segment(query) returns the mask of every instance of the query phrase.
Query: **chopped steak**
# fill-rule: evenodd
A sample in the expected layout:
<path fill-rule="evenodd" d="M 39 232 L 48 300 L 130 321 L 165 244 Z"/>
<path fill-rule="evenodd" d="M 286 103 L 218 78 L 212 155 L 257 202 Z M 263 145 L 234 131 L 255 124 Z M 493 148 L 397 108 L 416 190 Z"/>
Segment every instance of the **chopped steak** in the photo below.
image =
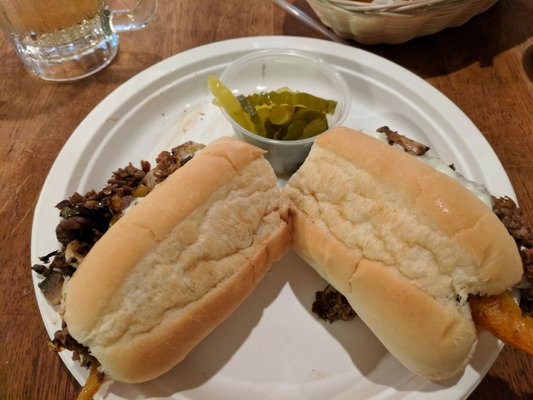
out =
<path fill-rule="evenodd" d="M 194 153 L 206 146 L 190 141 L 188 141 L 172 149 L 171 152 L 165 151 L 161 152 L 156 161 L 157 164 L 152 173 L 157 184 L 162 181 L 172 173 L 188 161 L 193 158 Z"/>
<path fill-rule="evenodd" d="M 529 281 L 533 282 L 533 249 L 529 248 L 525 248 L 521 250 L 521 255 L 524 267 L 524 272 Z"/>
<path fill-rule="evenodd" d="M 59 305 L 60 303 L 62 289 L 64 280 L 64 276 L 60 273 L 56 271 L 48 272 L 48 276 L 42 281 L 38 283 L 38 285 L 46 299 L 53 305 Z"/>
<path fill-rule="evenodd" d="M 519 249 L 524 269 L 524 274 L 522 280 L 516 287 L 520 294 L 520 307 L 523 313 L 529 317 L 533 317 L 533 234 L 530 227 L 527 224 L 520 209 L 512 199 L 508 197 L 497 198 L 493 196 L 493 210 L 507 229 L 509 233 L 514 239 Z"/>
<path fill-rule="evenodd" d="M 393 144 L 397 144 L 401 146 L 405 151 L 411 153 L 415 155 L 423 155 L 431 148 L 428 146 L 420 143 L 404 136 L 395 131 L 393 131 L 386 126 L 384 126 L 377 129 L 378 132 L 383 133 L 387 136 L 388 143 L 392 145 Z"/>
<path fill-rule="evenodd" d="M 533 317 L 533 249 L 529 248 L 523 248 L 520 252 L 524 267 L 524 276 L 522 280 L 518 286 L 520 293 L 520 307 L 523 313 L 529 317 Z"/>
<path fill-rule="evenodd" d="M 44 256 L 39 257 L 40 260 L 45 263 L 49 263 L 51 258 L 57 255 L 59 252 L 60 251 L 56 250 Z"/>
<path fill-rule="evenodd" d="M 103 233 L 95 227 L 95 218 L 90 219 L 80 216 L 74 215 L 70 217 L 62 219 L 56 228 L 56 237 L 61 244 L 65 245 L 74 240 L 89 242 L 95 242 L 96 237 L 100 237 Z"/>
<path fill-rule="evenodd" d="M 529 248 L 533 247 L 533 233 L 525 221 L 521 211 L 513 200 L 507 196 L 498 198 L 492 196 L 493 204 L 493 210 L 505 226 L 511 235 L 515 240 L 518 246 Z"/>
<path fill-rule="evenodd" d="M 157 183 L 163 180 L 176 170 L 177 170 L 179 165 L 174 157 L 171 153 L 167 151 L 162 151 L 164 152 L 160 153 L 156 160 L 157 166 L 154 168 L 153 175 Z"/>
<path fill-rule="evenodd" d="M 118 200 L 120 196 L 117 191 L 123 193 L 129 189 L 120 190 L 116 186 L 116 180 L 113 186 L 108 186 L 99 192 L 92 190 L 83 195 L 76 192 L 71 197 L 60 202 L 56 206 L 60 211 L 61 220 L 56 229 L 56 235 L 59 242 L 65 246 L 73 240 L 88 243 L 91 247 L 105 232 L 108 228 L 110 222 L 114 215 L 118 214 L 122 211 Z"/>
<path fill-rule="evenodd" d="M 75 258 L 79 262 L 88 253 L 90 249 L 88 244 L 74 240 L 70 242 L 69 241 L 68 247 L 67 245 L 69 257 Z M 72 260 L 67 257 L 66 257 L 68 262 L 72 262 L 74 260 Z"/>
<path fill-rule="evenodd" d="M 315 300 L 312 306 L 312 311 L 318 315 L 321 319 L 329 321 L 331 323 L 338 320 L 348 321 L 355 318 L 356 314 L 349 304 L 345 297 L 329 284 L 323 291 L 317 291 L 315 294 Z"/>
<path fill-rule="evenodd" d="M 105 187 L 100 191 L 91 190 L 83 195 L 76 192 L 69 198 L 61 201 L 56 206 L 60 211 L 60 221 L 56 228 L 56 235 L 58 240 L 63 246 L 62 250 L 52 252 L 39 259 L 46 265 L 38 264 L 31 268 L 46 278 L 53 272 L 57 272 L 65 276 L 71 276 L 79 263 L 92 247 L 109 228 L 122 214 L 135 198 L 143 197 L 154 187 L 146 181 L 152 179 L 150 162 L 140 161 L 140 169 L 129 163 L 125 168 L 120 168 L 113 172 Z M 192 158 L 197 150 L 205 146 L 194 142 L 188 142 L 171 150 L 175 158 L 179 161 L 175 170 Z"/>
<path fill-rule="evenodd" d="M 151 170 L 150 162 L 142 160 L 141 163 L 141 169 L 137 168 L 130 163 L 125 168 L 120 168 L 113 173 L 111 178 L 107 181 L 107 187 L 102 190 L 106 195 L 115 194 L 122 196 L 132 195 L 136 189 L 143 180 L 148 172 Z"/>
<path fill-rule="evenodd" d="M 32 266 L 33 270 L 45 278 L 38 285 L 46 298 L 53 306 L 60 303 L 62 288 L 65 278 L 73 275 L 77 267 L 95 243 L 99 240 L 112 224 L 122 216 L 125 210 L 137 198 L 143 197 L 151 191 L 155 185 L 150 163 L 146 161 L 140 161 L 140 169 L 129 163 L 125 168 L 120 168 L 113 172 L 105 187 L 100 191 L 91 190 L 83 195 L 77 192 L 67 199 L 61 201 L 56 206 L 60 211 L 60 221 L 56 228 L 56 237 L 62 246 L 62 250 L 57 250 L 39 258 L 43 264 L 36 264 Z M 192 158 L 204 145 L 193 142 L 188 142 L 171 150 L 172 154 L 164 151 L 158 158 L 158 165 L 161 170 L 165 168 L 165 173 L 161 173 L 157 182 L 161 182 L 169 175 Z M 63 321 L 63 329 L 56 332 L 53 341 L 48 345 L 52 351 L 60 351 L 66 349 L 73 351 L 73 360 L 80 360 L 82 365 L 89 367 L 97 361 L 90 354 L 88 349 L 78 343 L 68 333 L 67 328 Z M 174 159 L 171 163 L 168 159 L 167 154 Z"/>
<path fill-rule="evenodd" d="M 64 276 L 70 276 L 74 273 L 74 268 L 66 262 L 63 252 L 57 252 L 53 259 L 51 263 L 50 263 L 48 258 L 46 258 L 45 264 L 51 264 L 48 266 L 41 264 L 35 264 L 32 268 L 34 271 L 46 277 L 47 277 L 53 272 L 57 272 Z"/>
<path fill-rule="evenodd" d="M 75 272 L 75 268 L 65 260 L 64 252 L 56 251 L 44 257 L 41 257 L 41 261 L 45 262 L 45 264 L 51 264 L 48 266 L 41 264 L 36 264 L 32 266 L 32 269 L 46 278 L 43 281 L 39 282 L 38 285 L 46 299 L 53 305 L 58 305 L 60 301 L 62 288 L 65 276 L 71 276 Z M 49 263 L 51 255 L 54 257 L 51 263 Z"/>
<path fill-rule="evenodd" d="M 62 329 L 55 332 L 54 335 L 54 339 L 49 343 L 49 347 L 51 351 L 59 352 L 65 349 L 72 351 L 73 353 L 72 359 L 76 361 L 79 360 L 81 365 L 86 367 L 90 367 L 93 363 L 97 363 L 97 360 L 90 354 L 90 350 L 86 347 L 78 343 L 75 339 L 71 337 L 66 326 L 64 322 L 63 323 Z"/>
<path fill-rule="evenodd" d="M 524 269 L 524 274 L 522 280 L 516 287 L 520 294 L 520 307 L 523 313 L 529 317 L 533 317 L 533 234 L 530 227 L 527 224 L 520 209 L 512 199 L 508 197 L 497 198 L 492 196 L 493 206 L 493 210 L 507 229 L 509 233 L 514 239 L 519 249 Z"/>

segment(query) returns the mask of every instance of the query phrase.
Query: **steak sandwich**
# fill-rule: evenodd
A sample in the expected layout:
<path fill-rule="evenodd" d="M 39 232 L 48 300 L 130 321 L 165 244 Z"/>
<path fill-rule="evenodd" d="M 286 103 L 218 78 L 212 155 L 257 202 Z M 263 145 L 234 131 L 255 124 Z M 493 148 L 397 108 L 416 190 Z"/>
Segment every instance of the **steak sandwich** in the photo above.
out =
<path fill-rule="evenodd" d="M 468 298 L 473 295 L 496 295 L 506 291 L 521 280 L 523 272 L 521 259 L 517 245 L 497 216 L 484 201 L 487 196 L 481 189 L 469 190 L 455 179 L 395 146 L 364 133 L 344 128 L 337 128 L 317 138 L 307 159 L 283 189 L 283 196 L 289 200 L 293 249 L 332 286 L 346 298 L 350 305 L 388 350 L 409 369 L 427 378 L 437 380 L 449 378 L 461 372 L 470 360 L 477 341 L 476 327 L 471 314 Z"/>
<path fill-rule="evenodd" d="M 141 201 L 111 226 L 90 250 L 70 279 L 66 280 L 62 296 L 63 319 L 70 336 L 81 345 L 87 347 L 90 355 L 98 360 L 104 373 L 116 381 L 143 382 L 163 374 L 182 360 L 199 342 L 236 309 L 260 282 L 273 262 L 280 259 L 290 245 L 286 208 L 282 207 L 275 174 L 259 148 L 229 138 L 214 141 L 160 183 Z"/>

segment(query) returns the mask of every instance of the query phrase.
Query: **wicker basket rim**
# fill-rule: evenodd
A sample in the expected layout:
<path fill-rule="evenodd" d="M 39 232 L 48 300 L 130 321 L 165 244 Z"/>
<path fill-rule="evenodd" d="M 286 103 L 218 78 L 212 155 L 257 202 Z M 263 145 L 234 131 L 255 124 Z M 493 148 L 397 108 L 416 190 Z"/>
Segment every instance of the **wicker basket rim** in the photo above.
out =
<path fill-rule="evenodd" d="M 421 8 L 429 8 L 435 6 L 444 6 L 464 0 L 399 0 L 393 3 L 387 4 L 376 4 L 374 5 L 367 3 L 350 0 L 318 0 L 324 3 L 330 4 L 332 6 L 346 11 L 365 12 L 370 12 L 374 11 L 381 12 L 401 12 L 412 11 Z"/>

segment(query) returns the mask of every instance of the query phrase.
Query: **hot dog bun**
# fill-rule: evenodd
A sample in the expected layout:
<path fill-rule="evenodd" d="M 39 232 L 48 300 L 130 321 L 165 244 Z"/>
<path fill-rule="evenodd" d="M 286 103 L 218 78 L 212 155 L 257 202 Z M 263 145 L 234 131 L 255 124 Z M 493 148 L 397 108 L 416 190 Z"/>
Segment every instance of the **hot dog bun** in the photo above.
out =
<path fill-rule="evenodd" d="M 409 369 L 430 379 L 446 379 L 462 371 L 470 359 L 476 345 L 476 329 L 471 317 L 467 298 L 469 294 L 496 294 L 504 291 L 520 280 L 522 273 L 521 261 L 516 244 L 492 210 L 458 182 L 403 151 L 362 133 L 345 128 L 337 128 L 317 138 L 309 156 L 282 191 L 290 204 L 293 247 L 319 274 L 347 298 L 351 306 L 391 353 Z"/>
<path fill-rule="evenodd" d="M 190 161 L 170 176 L 108 230 L 90 251 L 64 289 L 64 318 L 71 336 L 90 349 L 108 375 L 117 381 L 138 382 L 150 380 L 166 372 L 179 362 L 248 296 L 264 276 L 272 263 L 282 257 L 290 244 L 286 207 L 282 207 L 276 177 L 269 163 L 264 159 L 262 150 L 238 140 L 222 139 L 211 143 Z"/>

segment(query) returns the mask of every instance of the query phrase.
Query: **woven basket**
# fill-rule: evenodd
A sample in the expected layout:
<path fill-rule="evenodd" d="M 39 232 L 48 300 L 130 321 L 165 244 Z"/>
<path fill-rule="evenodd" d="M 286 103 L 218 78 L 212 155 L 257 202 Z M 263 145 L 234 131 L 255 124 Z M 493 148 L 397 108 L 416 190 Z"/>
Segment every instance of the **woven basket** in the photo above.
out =
<path fill-rule="evenodd" d="M 462 25 L 475 15 L 485 11 L 498 1 L 496 0 L 377 0 L 370 2 L 343 0 L 306 0 L 323 23 L 330 28 L 338 35 L 344 38 L 353 39 L 363 44 L 376 44 L 380 43 L 395 44 L 402 43 L 419 36 L 429 35 L 450 27 Z"/>

